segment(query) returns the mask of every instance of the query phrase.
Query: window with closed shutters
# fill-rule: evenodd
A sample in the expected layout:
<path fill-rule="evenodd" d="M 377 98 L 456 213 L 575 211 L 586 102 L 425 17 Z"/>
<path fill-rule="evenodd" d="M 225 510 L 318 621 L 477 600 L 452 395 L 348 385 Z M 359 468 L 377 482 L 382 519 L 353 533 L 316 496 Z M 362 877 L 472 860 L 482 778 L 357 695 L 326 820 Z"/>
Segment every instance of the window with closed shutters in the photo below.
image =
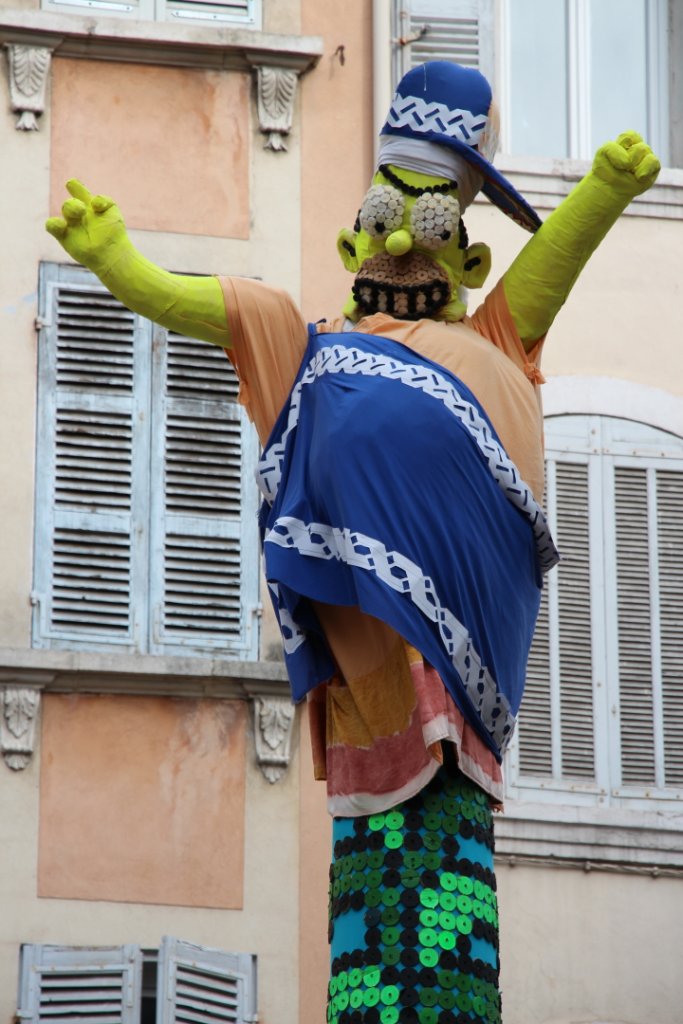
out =
<path fill-rule="evenodd" d="M 258 453 L 255 435 L 236 399 L 237 383 L 230 363 L 220 348 L 171 334 L 124 309 L 88 273 L 78 268 L 45 264 L 41 273 L 41 325 L 39 347 L 39 411 L 37 457 L 33 643 L 38 647 L 109 648 L 143 653 L 220 652 L 242 658 L 257 657 L 258 568 L 257 501 L 253 470 Z"/>
<path fill-rule="evenodd" d="M 543 801 L 571 797 L 575 802 L 643 806 L 654 800 L 680 800 L 683 784 L 681 744 L 683 713 L 682 661 L 683 634 L 683 439 L 635 422 L 600 417 L 568 416 L 546 420 L 547 505 L 563 561 L 549 576 L 529 663 L 527 685 L 511 760 L 511 792 Z"/>

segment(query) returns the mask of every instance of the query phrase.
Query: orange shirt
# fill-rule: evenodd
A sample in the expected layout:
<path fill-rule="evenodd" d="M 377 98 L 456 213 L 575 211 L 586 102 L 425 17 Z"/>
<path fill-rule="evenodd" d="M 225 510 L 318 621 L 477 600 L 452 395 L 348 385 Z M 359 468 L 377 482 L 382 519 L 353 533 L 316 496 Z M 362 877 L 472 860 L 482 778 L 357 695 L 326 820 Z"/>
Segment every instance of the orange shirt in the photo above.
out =
<path fill-rule="evenodd" d="M 316 778 L 327 778 L 329 812 L 344 816 L 383 811 L 419 791 L 437 771 L 442 758 L 441 742 L 450 741 L 456 745 L 460 767 L 498 803 L 502 801 L 502 776 L 493 754 L 464 720 L 434 670 L 387 625 L 354 609 L 317 604 L 316 611 L 339 669 L 338 676 L 311 694 L 311 723 Z M 485 408 L 507 452 L 540 502 L 543 494 L 543 424 L 537 385 L 542 381 L 538 365 L 542 341 L 528 354 L 523 349 L 500 282 L 472 316 L 453 324 L 430 320 L 398 321 L 382 313 L 361 319 L 352 329 L 375 335 L 386 335 L 450 370 L 466 384 Z M 229 353 L 240 377 L 240 397 L 265 444 L 293 384 L 307 344 L 307 327 L 288 294 L 250 279 L 222 279 L 233 349 Z M 318 323 L 318 332 L 341 332 L 346 328 L 343 318 Z"/>

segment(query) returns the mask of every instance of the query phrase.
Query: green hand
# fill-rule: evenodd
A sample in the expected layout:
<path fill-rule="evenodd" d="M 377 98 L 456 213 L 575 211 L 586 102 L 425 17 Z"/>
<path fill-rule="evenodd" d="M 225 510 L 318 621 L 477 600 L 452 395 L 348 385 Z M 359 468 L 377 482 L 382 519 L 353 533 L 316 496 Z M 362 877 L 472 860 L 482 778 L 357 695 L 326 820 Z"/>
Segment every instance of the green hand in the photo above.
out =
<path fill-rule="evenodd" d="M 653 185 L 661 168 L 660 162 L 651 149 L 635 131 L 629 131 L 621 134 L 618 138 L 603 145 L 596 153 L 593 164 L 593 172 L 613 189 L 629 199 L 641 194 Z"/>
<path fill-rule="evenodd" d="M 152 263 L 137 251 L 128 237 L 120 210 L 111 198 L 100 195 L 92 195 L 82 183 L 72 178 L 66 185 L 71 197 L 62 207 L 62 217 L 50 218 L 46 223 L 46 230 L 57 239 L 70 256 L 93 272 L 116 298 L 134 312 L 146 317 L 179 334 L 186 335 L 225 347 L 230 347 L 229 331 L 221 286 L 215 277 L 193 277 L 171 274 Z"/>
<path fill-rule="evenodd" d="M 123 249 L 131 246 L 120 211 L 111 198 L 100 195 L 93 196 L 83 184 L 72 178 L 65 186 L 72 197 L 62 205 L 62 217 L 51 217 L 46 223 L 46 230 L 57 239 L 70 256 L 99 276 L 105 274 L 118 259 Z"/>
<path fill-rule="evenodd" d="M 587 261 L 631 200 L 654 184 L 660 169 L 660 161 L 636 132 L 628 131 L 599 148 L 595 156 L 592 169 L 553 212 L 526 245 L 503 277 L 504 287 L 512 316 L 527 351 L 546 333 Z"/>

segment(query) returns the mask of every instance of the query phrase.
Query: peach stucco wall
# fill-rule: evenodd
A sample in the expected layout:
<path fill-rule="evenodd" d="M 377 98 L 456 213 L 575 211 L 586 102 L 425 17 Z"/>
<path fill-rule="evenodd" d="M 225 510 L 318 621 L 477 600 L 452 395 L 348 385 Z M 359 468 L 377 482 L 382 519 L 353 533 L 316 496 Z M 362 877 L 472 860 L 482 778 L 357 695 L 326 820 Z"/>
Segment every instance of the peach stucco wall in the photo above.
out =
<path fill-rule="evenodd" d="M 46 695 L 43 702 L 38 885 L 38 896 L 69 899 L 121 901 L 221 908 L 241 908 L 243 900 L 246 704 L 235 701 L 170 699 L 151 697 Z"/>
<path fill-rule="evenodd" d="M 52 65 L 52 141 L 50 171 L 51 211 L 56 214 L 66 196 L 63 183 L 71 177 L 79 178 L 92 190 L 113 196 L 124 211 L 129 228 L 247 239 L 249 233 L 249 77 L 239 74 L 57 58 Z"/>
<path fill-rule="evenodd" d="M 302 0 L 302 32 L 324 38 L 324 54 L 315 70 L 302 80 L 302 311 L 307 319 L 313 320 L 338 314 L 352 285 L 352 277 L 343 268 L 336 250 L 336 237 L 342 227 L 352 227 L 371 176 L 374 145 L 372 133 L 372 6 L 369 2 L 346 4 L 324 0 Z"/>

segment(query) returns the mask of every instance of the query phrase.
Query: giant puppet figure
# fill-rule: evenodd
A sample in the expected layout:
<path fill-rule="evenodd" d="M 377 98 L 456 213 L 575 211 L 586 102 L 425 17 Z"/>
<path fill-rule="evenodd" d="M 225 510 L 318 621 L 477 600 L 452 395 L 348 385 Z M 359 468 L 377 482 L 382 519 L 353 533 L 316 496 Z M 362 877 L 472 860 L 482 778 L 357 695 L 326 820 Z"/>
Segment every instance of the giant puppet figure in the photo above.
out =
<path fill-rule="evenodd" d="M 381 136 L 378 167 L 353 229 L 340 232 L 337 250 L 356 280 L 343 312 L 308 328 L 288 295 L 251 279 L 190 278 L 168 274 L 148 262 L 132 247 L 115 203 L 71 181 L 62 217 L 49 220 L 47 229 L 127 306 L 175 331 L 225 347 L 237 370 L 243 399 L 264 445 L 258 469 L 265 571 L 281 629 L 294 700 L 309 699 L 316 776 L 327 780 L 334 843 L 330 891 L 331 974 L 328 1004 L 329 1022 L 452 1024 L 500 1020 L 498 940 L 491 811 L 502 799 L 501 761 L 518 710 L 544 573 L 558 558 L 540 506 L 543 490 L 542 418 L 538 396 L 540 354 L 545 335 L 589 256 L 630 201 L 653 184 L 660 164 L 640 137 L 629 131 L 598 149 L 591 171 L 544 223 L 491 164 L 498 129 L 489 85 L 477 71 L 434 61 L 410 71 L 400 83 Z M 479 190 L 533 235 L 480 307 L 469 317 L 459 288 L 482 286 L 491 263 L 487 246 L 469 243 L 461 215 Z"/>

